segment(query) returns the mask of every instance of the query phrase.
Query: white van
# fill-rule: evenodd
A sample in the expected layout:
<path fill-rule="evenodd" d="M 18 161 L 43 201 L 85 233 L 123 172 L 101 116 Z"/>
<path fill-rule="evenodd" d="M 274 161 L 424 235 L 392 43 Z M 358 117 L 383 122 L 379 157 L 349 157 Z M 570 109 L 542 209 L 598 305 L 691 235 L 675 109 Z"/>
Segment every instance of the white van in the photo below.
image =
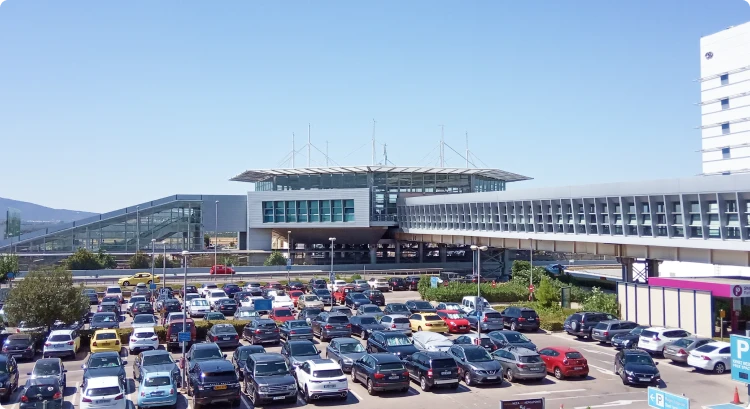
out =
<path fill-rule="evenodd" d="M 482 311 L 486 308 L 491 308 L 490 304 L 484 297 L 470 296 L 464 296 L 461 303 L 461 308 L 464 313 L 468 313 L 474 310 Z"/>

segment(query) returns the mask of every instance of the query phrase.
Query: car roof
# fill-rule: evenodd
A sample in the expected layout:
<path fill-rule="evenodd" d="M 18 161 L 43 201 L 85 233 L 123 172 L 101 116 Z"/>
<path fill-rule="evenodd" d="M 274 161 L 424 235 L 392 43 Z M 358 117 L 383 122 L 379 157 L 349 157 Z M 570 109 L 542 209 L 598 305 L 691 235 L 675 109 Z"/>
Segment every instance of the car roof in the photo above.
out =
<path fill-rule="evenodd" d="M 60 358 L 40 358 L 42 359 L 38 359 L 35 363 L 35 367 L 38 364 L 54 363 L 61 364 L 62 362 Z"/>
<path fill-rule="evenodd" d="M 220 347 L 217 344 L 213 343 L 207 343 L 203 342 L 201 343 L 197 343 L 193 344 L 194 348 L 197 349 L 210 349 L 208 348 L 215 349 Z"/>
<path fill-rule="evenodd" d="M 200 361 L 198 363 L 202 370 L 226 370 L 228 369 L 234 371 L 234 366 L 230 361 L 223 359 L 212 359 L 208 360 Z"/>
<path fill-rule="evenodd" d="M 371 357 L 375 359 L 378 363 L 382 363 L 401 362 L 400 358 L 395 355 L 388 353 L 373 353 L 375 354 L 370 354 Z"/>
<path fill-rule="evenodd" d="M 331 359 L 314 359 L 307 361 L 310 365 L 311 369 L 322 370 L 328 370 L 341 369 L 341 367 Z"/>
<path fill-rule="evenodd" d="M 171 379 L 171 373 L 167 371 L 160 370 L 158 371 L 143 371 L 144 378 L 151 378 L 160 376 L 163 377 L 170 377 Z"/>
<path fill-rule="evenodd" d="M 163 355 L 169 355 L 169 352 L 165 350 L 152 350 L 148 351 L 144 351 L 140 353 L 144 356 Z"/>
<path fill-rule="evenodd" d="M 581 352 L 571 347 L 551 346 L 549 347 L 541 348 L 540 350 L 544 349 L 553 350 L 561 353 L 570 352 L 575 352 L 579 353 Z"/>
<path fill-rule="evenodd" d="M 729 347 L 731 345 L 729 342 L 721 341 L 715 341 L 706 344 L 704 345 L 708 345 L 713 346 L 719 348 Z"/>
<path fill-rule="evenodd" d="M 447 353 L 442 351 L 418 351 L 421 353 L 426 355 L 431 359 L 453 359 L 453 357 Z"/>
<path fill-rule="evenodd" d="M 509 347 L 510 350 L 514 352 L 518 355 L 527 356 L 533 355 L 537 355 L 539 354 L 535 351 L 527 348 L 517 347 Z"/>
<path fill-rule="evenodd" d="M 339 337 L 331 340 L 332 341 L 336 340 L 335 341 L 342 344 L 350 344 L 359 343 L 361 342 L 353 338 L 347 337 Z"/>
<path fill-rule="evenodd" d="M 86 389 L 90 389 L 95 388 L 116 386 L 120 387 L 119 378 L 116 376 L 106 376 L 102 377 L 89 378 L 86 382 Z"/>
<path fill-rule="evenodd" d="M 646 330 L 654 332 L 662 332 L 668 330 L 670 330 L 670 328 L 664 327 L 649 327 L 644 330 Z"/>
<path fill-rule="evenodd" d="M 304 339 L 306 340 L 290 340 L 285 343 L 291 346 L 292 345 L 305 344 L 314 345 L 314 343 L 312 341 L 308 340 Z"/>
<path fill-rule="evenodd" d="M 63 329 L 59 330 L 55 330 L 51 331 L 49 335 L 51 336 L 54 335 L 71 335 L 74 331 L 75 330 L 66 329 Z"/>
<path fill-rule="evenodd" d="M 155 332 L 155 328 L 153 327 L 135 327 L 137 328 L 133 328 L 133 333 L 140 332 Z"/>
<path fill-rule="evenodd" d="M 259 345 L 241 345 L 236 349 L 239 350 L 265 350 L 265 348 L 263 346 Z"/>
<path fill-rule="evenodd" d="M 279 360 L 284 361 L 283 355 L 276 353 L 261 353 L 259 354 L 254 354 L 250 355 L 249 359 L 252 359 L 257 362 L 274 362 Z"/>
<path fill-rule="evenodd" d="M 649 356 L 651 355 L 647 352 L 642 350 L 634 349 L 626 349 L 622 350 L 622 352 L 624 355 L 644 355 Z"/>

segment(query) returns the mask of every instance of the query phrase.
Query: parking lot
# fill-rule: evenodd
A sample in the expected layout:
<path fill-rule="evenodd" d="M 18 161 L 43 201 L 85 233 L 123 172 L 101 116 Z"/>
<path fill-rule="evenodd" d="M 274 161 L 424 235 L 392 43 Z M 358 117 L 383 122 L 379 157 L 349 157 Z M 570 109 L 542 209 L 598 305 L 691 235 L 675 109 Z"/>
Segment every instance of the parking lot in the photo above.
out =
<path fill-rule="evenodd" d="M 588 340 L 580 340 L 563 333 L 550 334 L 539 332 L 526 335 L 539 347 L 558 346 L 575 348 L 588 359 L 590 373 L 587 379 L 557 380 L 550 375 L 541 382 L 518 382 L 511 384 L 504 382 L 500 385 L 466 387 L 462 382 L 458 389 L 435 389 L 423 393 L 415 382 L 407 393 L 384 393 L 371 397 L 362 385 L 349 382 L 350 392 L 347 401 L 317 401 L 314 406 L 353 405 L 368 409 L 379 409 L 393 399 L 398 398 L 399 405 L 407 405 L 411 408 L 455 407 L 460 408 L 497 407 L 500 400 L 526 399 L 544 397 L 549 408 L 564 405 L 565 409 L 578 409 L 619 406 L 636 409 L 648 407 L 646 388 L 625 386 L 613 371 L 614 349 Z M 688 367 L 671 364 L 668 359 L 656 358 L 663 382 L 660 386 L 669 392 L 688 396 L 695 407 L 713 404 L 731 402 L 735 387 L 740 387 L 740 397 L 744 403 L 748 400 L 744 385 L 732 381 L 728 372 L 722 375 L 697 372 Z M 80 401 L 80 386 L 83 376 L 81 365 L 87 356 L 80 352 L 75 360 L 66 360 L 67 378 L 66 402 L 77 407 Z M 418 293 L 406 291 L 386 294 L 386 302 L 399 302 L 419 298 Z M 133 356 L 127 358 L 129 383 L 128 396 L 131 402 L 135 401 L 136 386 L 132 378 Z M 26 373 L 32 371 L 33 363 L 19 360 L 20 384 L 24 384 L 27 378 Z M 192 408 L 191 403 L 183 396 L 178 401 L 178 409 Z M 19 392 L 16 392 L 7 407 L 18 407 Z M 295 405 L 272 405 L 280 408 L 306 405 L 300 397 Z M 253 407 L 248 398 L 243 397 L 241 408 Z M 279 352 L 280 347 L 267 345 L 268 352 Z M 326 344 L 318 341 L 318 350 L 325 351 Z M 129 317 L 120 327 L 129 327 Z M 173 354 L 176 360 L 180 358 L 180 354 Z M 224 404 L 209 407 L 228 407 Z"/>

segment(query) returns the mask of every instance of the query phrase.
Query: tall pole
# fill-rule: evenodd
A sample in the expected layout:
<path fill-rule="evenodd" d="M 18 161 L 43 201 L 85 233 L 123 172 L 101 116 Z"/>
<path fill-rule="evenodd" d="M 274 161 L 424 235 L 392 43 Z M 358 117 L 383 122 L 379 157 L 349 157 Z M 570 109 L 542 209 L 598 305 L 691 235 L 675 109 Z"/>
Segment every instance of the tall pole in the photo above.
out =
<path fill-rule="evenodd" d="M 466 154 L 465 152 L 466 158 L 466 168 L 469 168 L 469 145 L 468 132 L 465 133 L 466 147 Z"/>
<path fill-rule="evenodd" d="M 336 239 L 335 237 L 330 237 L 329 239 L 331 242 L 331 263 L 330 268 L 329 279 L 331 282 L 332 285 L 333 283 L 333 278 L 335 277 L 334 272 L 333 265 L 334 267 L 334 243 Z"/>
<path fill-rule="evenodd" d="M 440 125 L 441 129 L 440 148 L 439 150 L 440 154 L 440 167 L 444 167 L 444 162 L 445 164 L 444 157 L 444 129 L 444 125 Z"/>
<path fill-rule="evenodd" d="M 326 166 L 329 166 L 329 143 L 330 142 L 326 141 Z"/>
<path fill-rule="evenodd" d="M 295 168 L 295 158 L 296 154 L 295 145 L 295 135 L 293 132 L 292 141 L 292 168 Z"/>
<path fill-rule="evenodd" d="M 136 239 L 136 252 L 140 251 L 140 221 L 139 210 L 139 206 L 136 206 L 136 216 L 137 214 L 136 221 L 136 234 L 137 232 Z"/>
<path fill-rule="evenodd" d="M 477 294 L 476 304 L 475 307 L 477 311 L 482 311 L 480 310 L 481 296 L 481 251 L 485 251 L 489 248 L 486 246 L 479 246 L 473 245 L 469 247 L 473 252 L 476 268 Z M 477 322 L 477 341 L 478 345 L 481 345 L 481 322 Z"/>
<path fill-rule="evenodd" d="M 308 125 L 308 145 L 307 143 L 308 151 L 308 164 L 307 162 L 308 168 L 311 167 L 311 146 L 312 148 L 311 141 L 311 126 L 309 122 Z"/>
<path fill-rule="evenodd" d="M 287 241 L 288 247 L 288 258 L 290 261 L 290 264 L 294 262 L 291 261 L 292 259 L 292 248 L 290 236 L 291 236 L 291 230 L 289 230 L 288 233 Z M 287 285 L 289 284 L 290 280 L 290 268 L 291 267 L 287 266 Z"/>
<path fill-rule="evenodd" d="M 218 229 L 218 208 L 219 202 L 217 199 L 215 202 L 215 226 L 214 231 L 215 229 L 214 246 L 214 266 L 218 265 L 217 261 Z M 214 267 L 215 269 L 218 267 Z"/>
<path fill-rule="evenodd" d="M 151 255 L 151 278 L 155 285 L 155 278 L 154 273 L 155 267 L 155 245 L 156 239 L 151 239 L 152 250 Z"/>
<path fill-rule="evenodd" d="M 373 167 L 376 163 L 376 153 L 375 132 L 376 122 L 374 118 L 373 120 L 373 124 L 372 137 L 371 144 L 372 142 L 372 163 Z"/>
<path fill-rule="evenodd" d="M 182 382 L 183 388 L 187 383 L 187 360 L 185 359 L 186 347 L 186 342 L 181 342 L 182 346 L 182 355 L 183 365 Z M 187 267 L 189 251 L 182 251 L 183 261 L 183 289 L 187 287 Z M 187 332 L 187 328 L 186 321 L 187 314 L 183 314 L 183 322 L 182 333 Z"/>
<path fill-rule="evenodd" d="M 533 239 L 530 239 L 530 290 L 533 285 Z M 533 300 L 533 292 L 530 291 L 530 300 Z"/>
<path fill-rule="evenodd" d="M 163 255 L 162 276 L 162 280 L 163 288 L 165 287 L 166 279 L 166 247 L 167 243 L 165 239 L 163 242 L 162 240 L 163 248 Z"/>

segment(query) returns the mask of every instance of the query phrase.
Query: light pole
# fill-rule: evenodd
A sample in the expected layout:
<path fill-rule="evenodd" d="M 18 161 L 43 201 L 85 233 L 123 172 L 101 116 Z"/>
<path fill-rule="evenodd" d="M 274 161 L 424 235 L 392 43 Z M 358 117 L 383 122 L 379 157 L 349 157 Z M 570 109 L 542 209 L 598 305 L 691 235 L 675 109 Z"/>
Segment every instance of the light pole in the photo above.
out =
<path fill-rule="evenodd" d="M 288 260 L 289 260 L 287 268 L 287 285 L 289 285 L 290 279 L 290 274 L 291 264 L 293 264 L 292 257 L 290 235 L 291 237 L 291 232 L 290 230 L 286 233 L 288 233 L 287 241 L 288 245 Z"/>
<path fill-rule="evenodd" d="M 217 199 L 215 202 L 215 224 L 214 251 L 214 266 L 218 265 L 217 260 L 217 255 L 218 233 L 218 208 L 219 202 Z M 218 267 L 214 267 L 215 269 Z"/>
<path fill-rule="evenodd" d="M 489 248 L 487 246 L 483 246 L 471 245 L 470 247 L 475 257 L 476 272 L 477 288 L 477 296 L 476 305 L 477 311 L 480 311 L 479 308 L 481 302 L 481 256 L 480 251 L 485 251 Z M 477 322 L 477 341 L 478 345 L 481 345 L 481 322 Z"/>
<path fill-rule="evenodd" d="M 187 385 L 187 361 L 185 358 L 186 346 L 186 342 L 181 342 L 182 346 L 182 358 L 183 362 L 182 385 Z M 183 250 L 181 254 L 182 254 L 183 258 L 183 280 L 184 278 L 183 286 L 183 290 L 187 285 L 187 267 L 189 251 Z M 183 314 L 183 324 L 182 331 L 183 333 L 187 332 L 186 318 L 186 314 Z"/>
<path fill-rule="evenodd" d="M 155 244 L 156 240 L 152 238 L 151 241 L 152 252 L 151 253 L 151 279 L 154 284 L 156 283 L 155 280 L 154 272 L 155 268 Z"/>
<path fill-rule="evenodd" d="M 331 267 L 329 275 L 329 279 L 331 283 L 332 284 L 333 284 L 335 276 L 333 271 L 334 259 L 334 243 L 337 239 L 334 237 L 330 237 L 329 239 L 331 243 Z"/>
<path fill-rule="evenodd" d="M 163 245 L 163 257 L 162 276 L 163 274 L 162 281 L 163 287 L 165 287 L 166 279 L 166 249 L 167 241 L 165 240 L 160 243 Z"/>
<path fill-rule="evenodd" d="M 529 288 L 530 292 L 529 301 L 533 301 L 533 290 L 532 292 L 533 284 L 533 240 L 534 239 L 530 238 L 530 283 Z"/>
<path fill-rule="evenodd" d="M 136 206 L 136 248 L 137 246 L 136 252 L 140 251 L 140 221 L 139 210 L 139 206 Z"/>

